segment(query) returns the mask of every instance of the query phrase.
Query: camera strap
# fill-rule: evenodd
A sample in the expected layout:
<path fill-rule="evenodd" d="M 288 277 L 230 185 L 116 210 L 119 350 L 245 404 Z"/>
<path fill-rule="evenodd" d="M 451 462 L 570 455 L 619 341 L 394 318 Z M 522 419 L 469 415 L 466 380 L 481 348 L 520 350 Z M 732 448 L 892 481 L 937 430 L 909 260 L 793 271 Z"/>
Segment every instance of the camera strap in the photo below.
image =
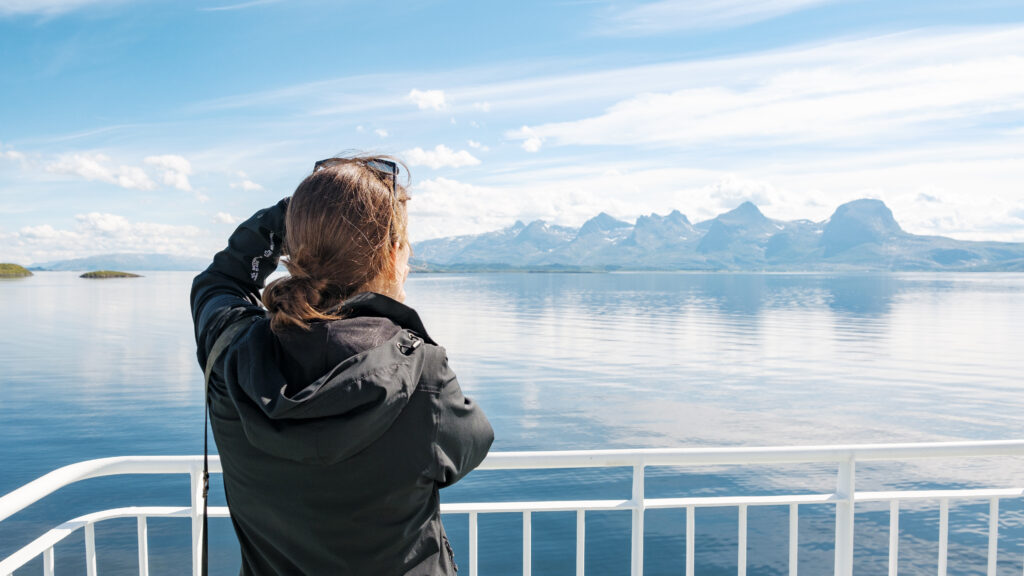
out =
<path fill-rule="evenodd" d="M 203 482 L 202 495 L 203 504 L 202 523 L 201 576 L 208 576 L 208 503 L 209 481 L 208 446 L 209 396 L 210 383 L 214 365 L 223 352 L 234 340 L 237 335 L 245 326 L 251 322 L 251 318 L 244 318 L 235 321 L 227 326 L 216 340 L 208 356 L 204 372 L 205 381 L 204 400 L 204 438 L 203 473 L 202 478 Z"/>

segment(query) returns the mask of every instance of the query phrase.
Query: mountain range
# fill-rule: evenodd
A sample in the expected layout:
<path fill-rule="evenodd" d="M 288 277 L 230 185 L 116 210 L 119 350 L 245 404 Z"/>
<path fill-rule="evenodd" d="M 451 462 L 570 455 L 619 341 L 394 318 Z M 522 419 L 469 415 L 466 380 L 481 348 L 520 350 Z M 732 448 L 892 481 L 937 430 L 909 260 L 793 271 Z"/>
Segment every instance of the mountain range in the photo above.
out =
<path fill-rule="evenodd" d="M 754 203 L 747 202 L 714 218 L 694 224 L 677 209 L 665 215 L 640 216 L 633 225 L 601 212 L 578 228 L 561 226 L 538 220 L 525 224 L 520 221 L 509 227 L 488 233 L 433 239 L 414 244 L 413 268 L 422 271 L 478 271 L 482 270 L 579 271 L 638 270 L 769 271 L 943 270 L 1024 271 L 1024 243 L 962 241 L 944 237 L 915 235 L 903 230 L 882 200 L 860 199 L 839 206 L 828 220 L 820 222 L 805 220 L 784 221 L 767 218 Z"/>
<path fill-rule="evenodd" d="M 134 271 L 199 271 L 205 269 L 209 265 L 210 259 L 179 256 L 167 254 L 122 253 L 99 255 L 74 259 L 49 262 L 29 266 L 29 270 L 42 271 L 84 271 L 107 270 Z"/>

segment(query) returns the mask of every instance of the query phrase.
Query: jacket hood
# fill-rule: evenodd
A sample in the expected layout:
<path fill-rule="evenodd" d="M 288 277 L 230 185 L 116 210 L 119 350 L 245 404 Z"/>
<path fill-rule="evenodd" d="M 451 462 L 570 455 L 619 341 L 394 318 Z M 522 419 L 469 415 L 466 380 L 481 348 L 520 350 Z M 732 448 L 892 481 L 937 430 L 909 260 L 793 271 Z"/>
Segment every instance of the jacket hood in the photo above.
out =
<path fill-rule="evenodd" d="M 224 375 L 228 393 L 237 409 L 247 439 L 255 447 L 273 456 L 309 463 L 332 464 L 349 458 L 379 438 L 392 424 L 404 408 L 419 382 L 425 359 L 423 342 L 433 344 L 414 310 L 385 296 L 364 292 L 343 303 L 338 310 L 345 319 L 321 324 L 309 332 L 294 335 L 301 347 L 315 349 L 352 345 L 345 340 L 356 336 L 348 326 L 357 324 L 348 320 L 367 317 L 388 319 L 394 333 L 384 342 L 343 358 L 333 358 L 322 366 L 322 374 L 304 385 L 289 381 L 283 368 L 286 354 L 279 337 L 270 330 L 269 318 L 261 318 L 243 332 L 225 353 Z"/>

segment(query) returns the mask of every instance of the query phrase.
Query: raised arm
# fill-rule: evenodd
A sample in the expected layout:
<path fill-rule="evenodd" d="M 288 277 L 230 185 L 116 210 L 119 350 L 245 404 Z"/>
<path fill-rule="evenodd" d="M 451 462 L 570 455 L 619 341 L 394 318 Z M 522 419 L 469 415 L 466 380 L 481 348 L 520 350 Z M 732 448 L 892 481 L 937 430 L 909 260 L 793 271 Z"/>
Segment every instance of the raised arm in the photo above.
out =
<path fill-rule="evenodd" d="M 248 316 L 262 316 L 265 310 L 260 303 L 259 291 L 263 288 L 266 278 L 276 269 L 281 254 L 285 228 L 285 217 L 289 199 L 285 198 L 273 206 L 259 211 L 239 226 L 231 236 L 225 249 L 217 253 L 209 267 L 194 279 L 191 292 L 191 307 L 200 365 L 205 365 L 207 354 L 223 329 L 235 320 Z"/>
<path fill-rule="evenodd" d="M 441 366 L 441 384 L 439 398 L 440 402 L 435 445 L 435 465 L 433 478 L 441 488 L 454 484 L 479 465 L 487 454 L 494 438 L 493 429 L 479 405 L 469 398 L 464 396 L 454 373 L 445 359 Z"/>

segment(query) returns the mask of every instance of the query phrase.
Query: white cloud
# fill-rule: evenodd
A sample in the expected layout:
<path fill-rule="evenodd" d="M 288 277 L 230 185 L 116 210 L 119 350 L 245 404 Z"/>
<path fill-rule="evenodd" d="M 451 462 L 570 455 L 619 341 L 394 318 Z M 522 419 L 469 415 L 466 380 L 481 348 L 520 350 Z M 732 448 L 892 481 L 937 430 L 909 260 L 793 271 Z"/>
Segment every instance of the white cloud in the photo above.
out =
<path fill-rule="evenodd" d="M 117 176 L 117 184 L 123 188 L 145 190 L 153 189 L 156 186 L 142 168 L 122 165 L 119 169 Z"/>
<path fill-rule="evenodd" d="M 92 212 L 92 213 L 76 215 L 76 219 L 80 224 L 80 229 L 109 236 L 122 234 L 129 230 L 131 226 L 127 219 L 121 216 L 111 214 Z"/>
<path fill-rule="evenodd" d="M 542 139 L 538 137 L 534 136 L 526 139 L 522 144 L 522 148 L 526 151 L 532 153 L 538 152 L 542 145 Z"/>
<path fill-rule="evenodd" d="M 413 200 L 409 204 L 409 223 L 411 240 L 418 241 L 438 237 L 480 233 L 495 230 L 512 224 L 522 213 L 521 206 L 513 199 L 504 196 L 500 189 L 478 186 L 444 178 L 423 180 L 417 184 L 412 195 Z"/>
<path fill-rule="evenodd" d="M 11 160 L 22 161 L 22 162 L 26 160 L 26 156 L 22 153 L 18 151 L 12 149 L 10 150 L 0 150 L 0 158 L 5 158 Z"/>
<path fill-rule="evenodd" d="M 446 106 L 446 100 L 445 93 L 441 90 L 431 90 L 421 91 L 413 88 L 407 97 L 414 102 L 420 110 L 431 109 L 437 111 L 443 110 Z"/>
<path fill-rule="evenodd" d="M 197 10 L 210 12 L 219 11 L 231 11 L 244 9 L 259 6 L 277 3 L 281 0 L 252 0 L 250 1 L 228 5 L 216 6 L 212 7 L 200 8 Z"/>
<path fill-rule="evenodd" d="M 192 168 L 190 162 L 184 157 L 177 155 L 162 155 L 158 156 L 150 156 L 145 158 L 145 163 L 160 168 L 162 173 L 162 180 L 165 185 L 172 186 L 183 191 L 192 191 L 192 187 L 188 178 L 192 173 Z"/>
<path fill-rule="evenodd" d="M 51 225 L 24 226 L 16 235 L 26 239 L 37 240 L 52 240 L 62 238 L 66 239 L 75 237 L 73 233 L 67 231 L 54 229 Z"/>
<path fill-rule="evenodd" d="M 534 153 L 538 152 L 541 148 L 543 144 L 543 139 L 539 136 L 535 130 L 527 126 L 523 126 L 521 129 L 509 132 L 508 135 L 513 138 L 523 140 L 521 146 L 526 152 Z"/>
<path fill-rule="evenodd" d="M 157 253 L 196 256 L 210 254 L 212 249 L 200 229 L 194 226 L 182 226 L 145 222 L 133 222 L 119 215 L 93 212 L 74 216 L 76 223 L 72 229 L 60 229 L 48 224 L 22 227 L 16 232 L 7 235 L 5 241 L 14 257 L 20 261 L 36 262 L 118 252 Z"/>
<path fill-rule="evenodd" d="M 478 165 L 480 161 L 465 150 L 455 151 L 443 145 L 438 145 L 432 150 L 425 150 L 419 147 L 403 152 L 403 155 L 410 166 L 426 166 L 433 169 L 448 167 L 455 168 Z"/>
<path fill-rule="evenodd" d="M 831 0 L 661 0 L 645 3 L 614 14 L 603 26 L 603 32 L 616 35 L 639 35 L 656 34 L 682 30 L 735 27 L 769 19 L 824 3 Z"/>
<path fill-rule="evenodd" d="M 103 165 L 111 159 L 103 154 L 86 154 L 80 155 L 76 154 L 69 156 L 65 156 L 47 166 L 47 171 L 59 174 L 71 174 L 80 176 L 91 181 L 97 180 L 106 182 L 115 183 L 116 179 L 112 170 Z"/>
<path fill-rule="evenodd" d="M 366 132 L 364 126 L 360 125 L 359 124 L 356 128 L 356 131 L 360 133 Z"/>
<path fill-rule="evenodd" d="M 484 152 L 489 151 L 489 147 L 479 142 L 472 140 L 468 140 L 466 144 L 472 148 L 480 150 Z"/>
<path fill-rule="evenodd" d="M 487 113 L 491 111 L 491 104 L 488 102 L 476 102 L 472 105 L 474 109 Z"/>
<path fill-rule="evenodd" d="M 375 134 L 382 138 L 385 138 L 389 136 L 389 134 L 387 130 L 383 129 L 375 129 Z"/>
<path fill-rule="evenodd" d="M 214 222 L 226 224 L 235 224 L 241 221 L 237 217 L 225 212 L 217 212 L 214 218 Z"/>
<path fill-rule="evenodd" d="M 230 184 L 230 188 L 235 189 L 240 189 L 246 191 L 255 191 L 262 190 L 263 186 L 248 179 L 244 179 L 240 182 L 234 182 Z"/>
<path fill-rule="evenodd" d="M 106 165 L 112 160 L 104 154 L 94 153 L 63 155 L 56 161 L 46 165 L 45 169 L 49 172 L 56 174 L 75 175 L 90 181 L 99 181 L 114 184 L 125 188 L 143 190 L 152 190 L 157 186 L 141 168 L 121 165 L 117 170 Z"/>
<path fill-rule="evenodd" d="M 107 5 L 122 3 L 127 0 L 2 0 L 0 4 L 0 16 L 34 15 L 53 16 L 90 6 Z"/>

